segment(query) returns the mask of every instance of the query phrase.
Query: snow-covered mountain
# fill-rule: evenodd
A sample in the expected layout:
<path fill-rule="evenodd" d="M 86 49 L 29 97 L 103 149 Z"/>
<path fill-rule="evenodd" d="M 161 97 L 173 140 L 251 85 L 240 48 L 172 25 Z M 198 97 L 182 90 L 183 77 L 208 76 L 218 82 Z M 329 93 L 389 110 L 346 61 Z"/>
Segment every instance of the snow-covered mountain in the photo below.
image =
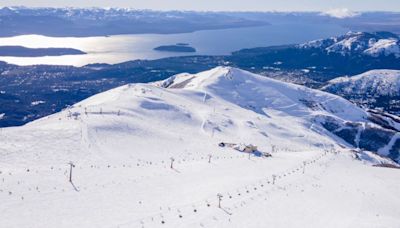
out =
<path fill-rule="evenodd" d="M 382 109 L 393 114 L 400 114 L 400 71 L 396 70 L 372 70 L 356 76 L 348 77 L 347 76 L 334 79 L 328 82 L 328 84 L 321 89 L 341 96 L 363 106 L 374 109 Z"/>
<path fill-rule="evenodd" d="M 234 68 L 219 67 L 199 74 L 180 74 L 163 81 L 149 84 L 130 84 L 93 96 L 61 112 L 30 123 L 24 126 L 0 129 L 0 182 L 0 227 L 242 227 L 347 227 L 355 224 L 359 227 L 394 227 L 399 224 L 400 202 L 397 191 L 400 186 L 398 170 L 392 169 L 379 169 L 363 163 L 397 167 L 391 160 L 367 151 L 357 153 L 351 150 L 353 144 L 399 161 L 399 126 L 392 121 L 389 128 L 371 121 L 371 114 L 336 95 L 274 80 Z M 236 143 L 238 148 L 252 144 L 262 153 L 271 153 L 272 157 L 265 158 L 246 154 L 229 146 Z M 73 162 L 72 183 L 68 181 L 71 166 L 68 162 Z M 375 119 L 384 121 L 378 114 Z M 291 219 L 286 219 L 289 212 Z"/>
<path fill-rule="evenodd" d="M 387 32 L 374 32 L 370 33 L 366 32 L 350 32 L 342 36 L 335 37 L 307 42 L 298 46 L 299 48 L 310 49 L 319 49 L 324 50 L 328 53 L 333 53 L 340 54 L 345 56 L 350 55 L 360 54 L 374 57 L 394 55 L 396 58 L 400 58 L 400 45 L 399 36 L 395 34 Z"/>
<path fill-rule="evenodd" d="M 350 95 L 350 94 L 369 95 L 367 94 L 380 96 L 384 95 L 399 96 L 400 94 L 400 71 L 396 70 L 373 70 L 362 74 L 350 77 L 340 77 L 329 81 L 327 85 L 323 87 L 324 90 L 331 91 L 336 91 L 341 94 Z"/>

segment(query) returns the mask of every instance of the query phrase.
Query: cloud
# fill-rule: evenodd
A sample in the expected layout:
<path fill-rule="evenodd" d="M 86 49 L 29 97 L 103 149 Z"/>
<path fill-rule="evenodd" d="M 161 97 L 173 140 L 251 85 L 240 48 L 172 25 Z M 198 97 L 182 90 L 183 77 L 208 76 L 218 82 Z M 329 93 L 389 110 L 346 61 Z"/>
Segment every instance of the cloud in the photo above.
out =
<path fill-rule="evenodd" d="M 355 17 L 361 15 L 361 13 L 355 12 L 350 10 L 346 8 L 340 8 L 338 9 L 332 9 L 325 12 L 322 12 L 321 15 L 328 16 L 335 18 L 337 18 L 341 19 Z"/>

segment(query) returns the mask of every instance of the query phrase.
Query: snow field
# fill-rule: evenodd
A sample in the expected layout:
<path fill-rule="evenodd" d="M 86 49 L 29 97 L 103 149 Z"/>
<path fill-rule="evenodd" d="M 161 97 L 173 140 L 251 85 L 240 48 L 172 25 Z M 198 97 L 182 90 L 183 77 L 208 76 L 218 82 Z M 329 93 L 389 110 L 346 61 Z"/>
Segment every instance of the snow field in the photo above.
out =
<path fill-rule="evenodd" d="M 134 84 L 120 87 L 92 97 L 63 111 L 20 127 L 2 129 L 0 136 L 0 226 L 9 228 L 84 227 L 108 228 L 117 227 L 326 227 L 400 227 L 398 192 L 400 186 L 398 170 L 372 167 L 354 159 L 353 154 L 342 141 L 328 133 L 313 119 L 318 115 L 332 116 L 346 120 L 365 121 L 365 112 L 337 96 L 265 78 L 232 68 L 217 68 L 197 75 L 181 75 L 162 83 L 166 88 L 151 84 Z M 228 147 L 218 147 L 219 142 L 253 144 L 261 151 L 273 153 L 269 159 L 250 156 Z M 72 183 L 69 182 L 70 167 L 69 162 L 73 162 Z M 218 195 L 222 195 L 220 209 Z"/>

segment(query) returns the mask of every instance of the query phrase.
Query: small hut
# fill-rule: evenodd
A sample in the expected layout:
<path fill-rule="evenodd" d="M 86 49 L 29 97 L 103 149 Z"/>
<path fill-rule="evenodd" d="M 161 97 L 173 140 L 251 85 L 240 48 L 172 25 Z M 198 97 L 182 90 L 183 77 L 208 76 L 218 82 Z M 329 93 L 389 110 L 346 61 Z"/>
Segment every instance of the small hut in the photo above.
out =
<path fill-rule="evenodd" d="M 255 146 L 251 144 L 247 145 L 245 145 L 243 152 L 248 153 L 254 153 L 258 151 L 257 146 Z"/>
<path fill-rule="evenodd" d="M 270 153 L 258 151 L 258 147 L 254 145 L 250 144 L 247 145 L 242 143 L 238 144 L 232 143 L 220 142 L 218 145 L 221 147 L 228 147 L 244 153 L 253 154 L 254 156 L 261 157 L 271 157 L 272 155 Z"/>

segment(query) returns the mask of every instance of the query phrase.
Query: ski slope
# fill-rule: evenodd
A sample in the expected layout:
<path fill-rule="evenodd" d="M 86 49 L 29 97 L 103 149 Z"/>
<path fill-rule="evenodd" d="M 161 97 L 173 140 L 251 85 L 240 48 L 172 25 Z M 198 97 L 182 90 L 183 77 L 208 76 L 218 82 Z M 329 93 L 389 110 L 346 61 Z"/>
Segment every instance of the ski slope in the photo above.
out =
<path fill-rule="evenodd" d="M 0 129 L 0 227 L 41 227 L 287 227 L 400 227 L 399 170 L 370 166 L 380 161 L 391 162 L 384 158 L 374 159 L 366 154 L 366 159 L 358 160 L 345 142 L 326 131 L 314 119 L 325 115 L 350 121 L 366 121 L 366 113 L 342 98 L 323 92 L 266 78 L 233 68 L 219 67 L 196 75 L 182 74 L 153 84 L 130 84 L 91 97 L 63 111 L 20 127 Z M 228 147 L 218 147 L 219 142 L 257 145 L 260 151 L 272 153 L 272 157 L 266 158 L 251 156 Z M 70 168 L 69 162 L 73 162 L 72 183 L 68 181 Z M 222 197 L 219 205 L 218 194 Z"/>

